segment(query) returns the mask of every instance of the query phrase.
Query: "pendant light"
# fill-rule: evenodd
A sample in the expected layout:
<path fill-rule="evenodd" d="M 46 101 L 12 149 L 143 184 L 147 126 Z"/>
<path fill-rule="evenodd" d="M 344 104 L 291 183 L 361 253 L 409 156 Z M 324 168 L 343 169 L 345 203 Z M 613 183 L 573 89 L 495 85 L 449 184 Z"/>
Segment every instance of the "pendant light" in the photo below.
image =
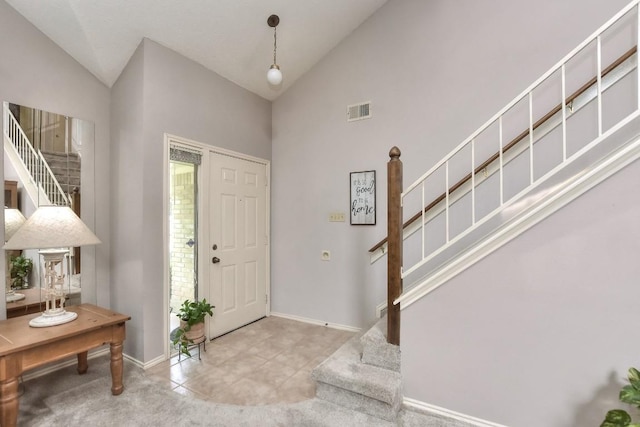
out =
<path fill-rule="evenodd" d="M 267 74 L 267 81 L 272 85 L 277 86 L 281 84 L 283 77 L 279 67 L 276 62 L 277 36 L 276 32 L 276 28 L 279 23 L 280 18 L 276 15 L 270 15 L 267 21 L 268 25 L 274 29 L 274 42 L 273 59 L 273 63 L 270 67 Z"/>

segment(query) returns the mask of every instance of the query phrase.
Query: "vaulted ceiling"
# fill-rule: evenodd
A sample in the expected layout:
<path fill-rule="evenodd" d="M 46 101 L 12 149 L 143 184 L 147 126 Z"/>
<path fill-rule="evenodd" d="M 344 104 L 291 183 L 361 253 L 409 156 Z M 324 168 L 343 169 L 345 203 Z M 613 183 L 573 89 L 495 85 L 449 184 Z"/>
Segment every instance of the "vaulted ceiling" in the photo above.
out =
<path fill-rule="evenodd" d="M 5 0 L 16 10 L 109 87 L 115 82 L 131 56 L 143 38 L 149 38 L 197 62 L 240 86 L 269 100 L 275 99 L 388 0 L 107 0 Z M 283 85 L 277 87 L 270 86 L 266 80 L 266 73 L 273 60 L 273 29 L 267 25 L 267 18 L 272 14 L 280 15 L 280 23 L 277 28 L 277 61 L 284 75 Z"/>

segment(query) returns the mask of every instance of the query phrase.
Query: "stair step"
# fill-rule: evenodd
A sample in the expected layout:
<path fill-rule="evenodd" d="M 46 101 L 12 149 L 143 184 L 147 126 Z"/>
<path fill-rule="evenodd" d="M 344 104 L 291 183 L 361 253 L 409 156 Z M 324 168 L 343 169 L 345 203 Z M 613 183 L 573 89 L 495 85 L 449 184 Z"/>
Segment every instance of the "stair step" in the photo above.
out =
<path fill-rule="evenodd" d="M 318 398 L 364 413 L 389 421 L 395 421 L 402 403 L 402 385 L 400 372 L 362 363 L 361 358 L 362 345 L 359 337 L 354 337 L 312 371 L 312 378 L 317 382 L 316 393 Z"/>
<path fill-rule="evenodd" d="M 42 152 L 43 156 L 48 164 L 49 168 L 65 193 L 70 193 L 75 187 L 80 188 L 81 180 L 81 160 L 77 153 L 72 153 Z"/>
<path fill-rule="evenodd" d="M 67 169 L 63 168 L 50 167 L 50 168 L 55 177 L 62 176 L 67 176 L 79 178 L 81 174 L 80 175 L 80 170 L 68 170 L 69 173 L 67 173 Z"/>
<path fill-rule="evenodd" d="M 80 156 L 76 153 L 64 153 L 52 151 L 41 151 L 44 157 L 47 158 L 53 158 L 68 159 L 72 161 L 79 161 Z"/>
<path fill-rule="evenodd" d="M 397 372 L 400 372 L 400 364 L 401 358 L 400 347 L 392 344 L 387 343 L 386 337 L 387 333 L 387 317 L 385 316 L 370 329 L 360 338 L 363 349 L 362 358 L 363 363 L 379 367 Z"/>
<path fill-rule="evenodd" d="M 51 169 L 51 172 L 56 173 L 62 173 L 66 174 L 67 172 L 71 175 L 80 175 L 80 167 L 69 167 L 65 164 L 53 163 L 46 163 L 49 165 L 49 169 Z"/>
<path fill-rule="evenodd" d="M 56 175 L 56 180 L 62 185 L 66 185 L 67 183 L 72 186 L 80 186 L 81 181 L 80 176 L 62 176 L 54 174 L 55 177 Z M 48 176 L 40 177 L 36 176 L 35 178 L 39 181 L 43 181 L 48 178 Z"/>

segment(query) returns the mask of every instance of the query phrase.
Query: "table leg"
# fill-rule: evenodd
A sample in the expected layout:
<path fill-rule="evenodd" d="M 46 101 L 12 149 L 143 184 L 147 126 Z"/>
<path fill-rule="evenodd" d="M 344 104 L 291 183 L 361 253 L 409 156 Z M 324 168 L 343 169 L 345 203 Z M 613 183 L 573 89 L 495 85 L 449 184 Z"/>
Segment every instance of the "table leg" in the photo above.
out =
<path fill-rule="evenodd" d="M 11 378 L 0 383 L 0 425 L 7 427 L 14 427 L 17 425 L 18 409 L 18 378 Z"/>
<path fill-rule="evenodd" d="M 77 355 L 77 359 L 78 363 L 77 368 L 77 373 L 81 375 L 86 373 L 88 369 L 88 365 L 87 358 L 88 353 L 86 350 L 85 352 L 79 353 Z"/>
<path fill-rule="evenodd" d="M 124 388 L 123 385 L 123 358 L 122 354 L 123 342 L 114 342 L 110 344 L 110 352 L 111 354 L 110 365 L 112 380 L 112 388 L 111 390 L 113 395 L 117 395 L 121 394 Z"/>

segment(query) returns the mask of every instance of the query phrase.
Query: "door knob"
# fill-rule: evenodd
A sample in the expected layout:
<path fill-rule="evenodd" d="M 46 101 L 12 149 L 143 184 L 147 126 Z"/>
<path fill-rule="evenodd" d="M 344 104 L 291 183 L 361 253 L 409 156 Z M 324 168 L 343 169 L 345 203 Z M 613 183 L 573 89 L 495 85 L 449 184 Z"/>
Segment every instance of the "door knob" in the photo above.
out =
<path fill-rule="evenodd" d="M 213 257 L 212 259 L 212 263 L 214 263 L 215 264 L 220 262 L 220 259 L 217 257 Z"/>

